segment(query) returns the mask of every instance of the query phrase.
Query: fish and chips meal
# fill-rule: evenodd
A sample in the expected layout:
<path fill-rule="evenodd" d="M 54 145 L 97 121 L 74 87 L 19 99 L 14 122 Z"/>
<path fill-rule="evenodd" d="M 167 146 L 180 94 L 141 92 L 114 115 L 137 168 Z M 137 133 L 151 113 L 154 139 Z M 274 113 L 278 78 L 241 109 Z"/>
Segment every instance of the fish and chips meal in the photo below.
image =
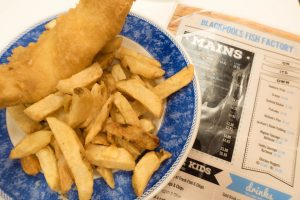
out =
<path fill-rule="evenodd" d="M 61 194 L 67 193 L 75 182 L 80 200 L 87 200 L 92 198 L 94 173 L 100 175 L 111 189 L 115 187 L 114 172 L 119 170 L 132 171 L 132 186 L 137 196 L 142 196 L 152 176 L 164 161 L 172 156 L 172 152 L 159 148 L 159 138 L 156 134 L 158 130 L 158 122 L 162 117 L 167 97 L 193 81 L 194 71 L 193 65 L 186 66 L 174 75 L 166 79 L 162 78 L 165 72 L 159 61 L 123 46 L 122 42 L 123 38 L 117 35 L 121 30 L 133 0 L 81 0 L 77 7 L 60 16 L 46 25 L 46 30 L 40 37 L 37 43 L 32 43 L 25 47 L 17 47 L 9 59 L 9 63 L 0 66 L 0 107 L 6 107 L 9 114 L 26 135 L 10 152 L 9 159 L 20 159 L 22 168 L 25 173 L 33 176 L 42 172 L 50 189 Z"/>

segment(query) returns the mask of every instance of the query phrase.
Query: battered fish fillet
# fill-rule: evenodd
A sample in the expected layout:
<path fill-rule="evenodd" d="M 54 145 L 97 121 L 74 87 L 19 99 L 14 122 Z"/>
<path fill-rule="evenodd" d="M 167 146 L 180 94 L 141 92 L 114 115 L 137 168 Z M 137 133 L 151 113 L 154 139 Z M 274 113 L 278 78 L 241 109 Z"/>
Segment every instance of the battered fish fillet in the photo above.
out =
<path fill-rule="evenodd" d="M 12 55 L 9 59 L 9 63 L 0 66 L 0 108 L 14 105 L 22 103 L 32 103 L 42 98 L 55 91 L 56 84 L 59 80 L 67 78 L 91 64 L 92 61 L 97 52 L 110 40 L 114 38 L 121 30 L 132 4 L 132 0 L 81 0 L 77 7 L 58 17 L 56 27 L 43 33 L 40 37 L 37 43 L 31 44 L 26 47 L 19 47 L 14 50 Z"/>

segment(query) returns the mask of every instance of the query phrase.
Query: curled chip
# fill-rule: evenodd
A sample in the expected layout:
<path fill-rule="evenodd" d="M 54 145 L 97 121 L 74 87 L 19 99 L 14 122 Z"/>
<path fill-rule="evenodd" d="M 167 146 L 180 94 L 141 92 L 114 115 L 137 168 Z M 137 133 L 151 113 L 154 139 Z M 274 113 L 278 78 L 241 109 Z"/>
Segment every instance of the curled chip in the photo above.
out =
<path fill-rule="evenodd" d="M 105 127 L 105 129 L 108 133 L 124 139 L 130 142 L 132 142 L 137 144 L 141 147 L 145 149 L 152 150 L 159 146 L 159 139 L 157 136 L 144 131 L 142 128 L 135 126 L 130 126 L 124 127 L 118 123 L 112 122 L 113 123 L 108 123 Z"/>

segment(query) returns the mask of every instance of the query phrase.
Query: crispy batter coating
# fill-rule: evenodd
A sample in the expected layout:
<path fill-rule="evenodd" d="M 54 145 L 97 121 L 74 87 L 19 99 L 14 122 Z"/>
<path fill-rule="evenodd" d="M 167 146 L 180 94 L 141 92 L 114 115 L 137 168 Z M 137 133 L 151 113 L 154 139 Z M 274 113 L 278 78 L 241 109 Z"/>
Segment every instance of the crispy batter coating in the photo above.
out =
<path fill-rule="evenodd" d="M 9 64 L 5 64 L 0 67 L 0 108 L 23 103 L 32 103 L 53 92 L 58 81 L 69 77 L 90 65 L 94 57 L 101 48 L 121 31 L 123 24 L 132 4 L 132 0 L 81 0 L 77 7 L 58 17 L 56 25 L 53 29 L 45 31 L 40 37 L 37 43 L 31 44 L 27 47 L 19 47 L 14 50 L 13 54 L 9 59 Z"/>

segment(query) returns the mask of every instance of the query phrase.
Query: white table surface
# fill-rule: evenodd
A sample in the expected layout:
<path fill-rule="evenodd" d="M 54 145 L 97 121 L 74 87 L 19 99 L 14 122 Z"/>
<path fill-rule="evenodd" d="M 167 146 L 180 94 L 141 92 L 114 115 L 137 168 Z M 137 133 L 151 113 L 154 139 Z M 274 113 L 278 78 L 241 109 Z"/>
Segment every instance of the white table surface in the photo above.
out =
<path fill-rule="evenodd" d="M 277 28 L 296 34 L 300 35 L 300 8 L 298 0 L 136 0 L 132 9 L 134 11 L 144 16 L 149 18 L 163 26 L 166 27 L 171 16 L 176 6 L 176 3 L 183 3 L 188 5 L 197 6 L 209 10 L 216 11 L 231 15 L 248 19 L 273 27 Z M 42 20 L 58 13 L 66 11 L 69 7 L 74 7 L 78 0 L 0 0 L 0 51 L 4 48 L 17 36 L 29 27 L 34 25 Z"/>

